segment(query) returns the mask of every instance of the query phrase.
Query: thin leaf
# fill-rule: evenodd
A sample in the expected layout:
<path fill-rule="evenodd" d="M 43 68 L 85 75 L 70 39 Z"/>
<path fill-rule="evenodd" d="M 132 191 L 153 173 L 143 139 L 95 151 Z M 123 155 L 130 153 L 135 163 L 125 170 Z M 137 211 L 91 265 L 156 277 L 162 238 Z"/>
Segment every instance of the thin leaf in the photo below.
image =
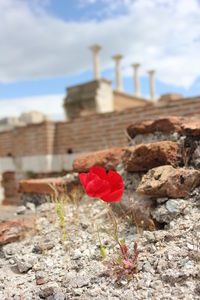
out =
<path fill-rule="evenodd" d="M 107 255 L 106 250 L 101 244 L 100 249 L 101 253 L 104 259 L 105 258 L 106 258 Z"/>

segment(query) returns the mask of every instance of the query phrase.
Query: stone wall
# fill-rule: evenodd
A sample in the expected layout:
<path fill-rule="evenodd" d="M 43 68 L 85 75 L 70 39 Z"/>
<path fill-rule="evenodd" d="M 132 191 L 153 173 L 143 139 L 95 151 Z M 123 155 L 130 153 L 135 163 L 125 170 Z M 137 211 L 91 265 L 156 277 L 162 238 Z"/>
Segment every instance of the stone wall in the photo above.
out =
<path fill-rule="evenodd" d="M 152 104 L 152 102 L 145 100 L 147 99 L 142 99 L 141 97 L 137 97 L 133 95 L 128 94 L 123 92 L 120 92 L 116 90 L 113 91 L 114 103 L 114 111 L 120 111 L 124 109 L 136 107 L 141 106 L 151 106 Z"/>
<path fill-rule="evenodd" d="M 173 115 L 184 116 L 200 116 L 200 97 L 186 99 L 176 100 L 169 103 L 159 103 L 153 107 L 137 107 L 117 112 L 101 114 L 96 114 L 89 117 L 82 117 L 66 122 L 59 122 L 55 123 L 51 122 L 44 122 L 39 124 L 24 126 L 26 127 L 18 127 L 13 130 L 4 132 L 0 132 L 0 157 L 27 157 L 45 155 L 63 155 L 71 153 L 77 153 L 86 152 L 109 148 L 113 146 L 126 145 L 127 141 L 127 138 L 124 132 L 127 126 L 131 123 L 150 118 L 155 118 L 161 116 Z"/>
<path fill-rule="evenodd" d="M 138 121 L 165 115 L 194 116 L 200 117 L 200 97 L 191 98 L 171 101 L 168 103 L 159 102 L 153 107 L 138 107 L 117 112 L 93 115 L 89 117 L 80 117 L 71 121 L 54 123 L 49 121 L 39 124 L 29 125 L 25 127 L 18 127 L 12 130 L 4 132 L 0 132 L 0 173 L 9 172 L 24 173 L 29 172 L 42 173 L 48 173 L 65 171 L 68 172 L 72 170 L 73 161 L 80 153 L 84 153 L 106 149 L 113 147 L 126 146 L 128 142 L 127 134 L 126 130 L 127 126 Z"/>

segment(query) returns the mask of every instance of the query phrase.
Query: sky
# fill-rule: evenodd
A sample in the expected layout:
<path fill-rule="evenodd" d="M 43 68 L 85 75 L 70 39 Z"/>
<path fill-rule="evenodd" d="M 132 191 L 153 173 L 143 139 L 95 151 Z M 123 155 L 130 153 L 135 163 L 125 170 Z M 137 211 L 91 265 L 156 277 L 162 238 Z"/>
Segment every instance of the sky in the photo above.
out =
<path fill-rule="evenodd" d="M 156 90 L 157 97 L 165 93 L 182 93 L 185 97 L 200 95 L 200 0 L 194 0 L 0 0 L 0 18 L 1 22 L 0 31 L 0 118 L 7 116 L 15 116 L 25 111 L 37 110 L 45 113 L 55 120 L 59 120 L 64 118 L 62 105 L 67 87 L 93 80 L 92 65 L 92 55 L 88 47 L 96 43 L 102 46 L 100 56 L 101 76 L 113 81 L 113 88 L 115 84 L 114 62 L 111 57 L 119 53 L 123 55 L 122 70 L 124 90 L 129 93 L 134 93 L 133 80 L 133 71 L 131 64 L 140 62 L 140 80 L 142 96 L 149 98 L 149 80 L 147 71 L 155 68 Z"/>

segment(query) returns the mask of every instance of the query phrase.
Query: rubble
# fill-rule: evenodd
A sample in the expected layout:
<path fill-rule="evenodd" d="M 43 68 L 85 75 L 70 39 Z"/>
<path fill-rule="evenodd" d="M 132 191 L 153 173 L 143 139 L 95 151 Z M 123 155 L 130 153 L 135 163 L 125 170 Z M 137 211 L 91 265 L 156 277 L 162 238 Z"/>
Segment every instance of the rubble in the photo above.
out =
<path fill-rule="evenodd" d="M 131 125 L 127 128 L 127 132 L 132 139 L 139 134 L 146 134 L 158 132 L 161 132 L 165 134 L 169 134 L 175 132 L 184 135 L 199 136 L 200 134 L 200 121 L 197 119 L 183 117 L 173 116 L 167 116 L 165 117 L 161 117 L 159 118 L 146 120 L 137 122 Z"/>
<path fill-rule="evenodd" d="M 24 233 L 29 229 L 31 229 L 34 225 L 34 219 L 30 217 L 26 219 L 17 219 L 13 221 L 10 220 L 0 223 L 0 246 L 5 244 L 14 242 L 14 241 L 18 240 L 23 237 Z"/>
<path fill-rule="evenodd" d="M 137 274 L 133 274 L 133 278 L 109 276 L 100 249 L 103 244 L 107 254 L 106 261 L 111 262 L 119 257 L 119 247 L 113 237 L 113 224 L 110 220 L 110 213 L 99 199 L 90 199 L 84 195 L 78 179 L 78 174 L 68 174 L 63 178 L 39 179 L 22 181 L 20 185 L 22 194 L 20 206 L 17 210 L 19 218 L 31 217 L 31 213 L 37 215 L 35 226 L 21 240 L 21 233 L 24 233 L 24 223 L 8 221 L 0 224 L 0 299 L 55 299 L 59 300 L 70 299 L 123 299 L 137 300 L 146 299 L 199 299 L 200 261 L 199 247 L 200 235 L 200 172 L 198 168 L 200 123 L 192 119 L 177 117 L 162 117 L 156 120 L 143 121 L 129 126 L 128 131 L 131 138 L 130 143 L 138 146 L 129 146 L 122 148 L 114 148 L 80 156 L 74 160 L 74 169 L 78 172 L 88 172 L 91 166 L 100 165 L 108 169 L 114 169 L 122 176 L 124 184 L 124 193 L 121 201 L 110 205 L 116 220 L 119 238 L 124 239 L 129 253 L 132 253 L 134 243 L 137 243 L 139 254 L 137 265 Z M 74 201 L 63 201 L 62 194 Z M 58 207 L 63 209 L 62 219 Z M 51 185 L 56 188 L 57 194 Z"/>
<path fill-rule="evenodd" d="M 124 151 L 123 160 L 125 170 L 129 172 L 137 172 L 146 171 L 155 167 L 166 165 L 176 166 L 180 164 L 181 160 L 180 150 L 180 146 L 176 142 L 168 141 L 161 141 L 154 143 L 137 145 L 136 147 L 126 147 Z"/>
<path fill-rule="evenodd" d="M 192 190 L 200 184 L 200 171 L 192 169 L 180 168 L 176 169 L 169 165 L 167 166 L 161 166 L 150 170 L 143 176 L 142 180 L 137 189 L 137 193 L 157 197 L 161 197 L 178 198 L 187 197 Z"/>
<path fill-rule="evenodd" d="M 83 198 L 79 210 L 79 218 L 74 217 L 74 204 L 68 204 L 65 216 L 68 235 L 66 242 L 63 243 L 58 217 L 53 223 L 52 218 L 56 209 L 55 204 L 49 205 L 43 204 L 37 208 L 45 214 L 39 216 L 36 222 L 36 233 L 27 234 L 26 239 L 3 246 L 0 258 L 0 299 L 20 299 L 21 295 L 26 299 L 107 299 L 145 299 L 199 299 L 199 291 L 198 286 L 199 282 L 200 266 L 196 244 L 200 226 L 199 207 L 199 188 L 193 192 L 193 196 L 185 200 L 175 200 L 177 205 L 183 201 L 190 210 L 186 210 L 182 207 L 179 214 L 177 210 L 165 226 L 164 230 L 156 229 L 149 231 L 137 232 L 137 228 L 124 219 L 118 219 L 118 228 L 120 237 L 124 239 L 130 252 L 135 240 L 138 244 L 139 253 L 138 264 L 138 272 L 131 281 L 124 278 L 118 280 L 114 277 L 109 277 L 105 275 L 106 268 L 103 263 L 103 259 L 100 252 L 98 237 L 96 231 L 99 225 L 101 241 L 106 249 L 108 261 L 117 255 L 119 250 L 114 241 L 103 229 L 102 225 L 109 225 L 107 214 L 102 214 L 102 204 L 99 200 Z M 51 237 L 51 242 L 55 245 L 42 253 L 38 252 L 32 252 L 33 246 L 45 240 L 47 237 Z M 173 214 L 174 201 L 168 202 L 158 205 L 166 208 L 166 213 Z M 80 225 L 87 224 L 87 226 Z"/>

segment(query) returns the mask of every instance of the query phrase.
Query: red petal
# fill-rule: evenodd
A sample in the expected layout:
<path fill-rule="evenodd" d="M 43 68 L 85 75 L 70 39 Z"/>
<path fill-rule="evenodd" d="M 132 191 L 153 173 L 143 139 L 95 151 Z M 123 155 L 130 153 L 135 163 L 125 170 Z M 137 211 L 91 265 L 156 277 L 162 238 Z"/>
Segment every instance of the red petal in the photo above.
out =
<path fill-rule="evenodd" d="M 96 179 L 89 182 L 86 188 L 86 191 L 89 196 L 99 198 L 103 197 L 105 195 L 110 192 L 110 187 L 107 181 L 102 180 L 97 177 Z"/>
<path fill-rule="evenodd" d="M 79 177 L 81 183 L 84 187 L 85 189 L 87 180 L 88 174 L 86 173 L 81 173 L 80 172 Z"/>
<path fill-rule="evenodd" d="M 101 179 L 106 180 L 107 180 L 107 176 L 105 168 L 98 166 L 94 166 L 90 168 L 90 173 L 98 175 Z"/>
<path fill-rule="evenodd" d="M 79 176 L 81 182 L 84 187 L 87 194 L 91 197 L 95 197 L 99 198 L 110 192 L 110 186 L 108 182 L 99 178 L 100 177 L 95 174 L 91 173 L 80 173 Z"/>
<path fill-rule="evenodd" d="M 115 191 L 114 192 L 108 193 L 104 196 L 101 197 L 102 200 L 106 202 L 115 202 L 120 201 L 123 195 L 123 189 Z"/>
<path fill-rule="evenodd" d="M 106 202 L 115 202 L 120 201 L 123 195 L 124 188 L 123 181 L 121 175 L 114 171 L 110 170 L 108 174 L 108 181 L 110 185 L 111 190 L 110 193 L 106 194 L 105 196 L 101 197 L 102 200 Z"/>
<path fill-rule="evenodd" d="M 121 175 L 114 171 L 110 170 L 108 173 L 108 180 L 110 184 L 112 190 L 114 191 L 118 189 L 122 189 L 124 185 L 123 184 L 123 180 Z"/>

